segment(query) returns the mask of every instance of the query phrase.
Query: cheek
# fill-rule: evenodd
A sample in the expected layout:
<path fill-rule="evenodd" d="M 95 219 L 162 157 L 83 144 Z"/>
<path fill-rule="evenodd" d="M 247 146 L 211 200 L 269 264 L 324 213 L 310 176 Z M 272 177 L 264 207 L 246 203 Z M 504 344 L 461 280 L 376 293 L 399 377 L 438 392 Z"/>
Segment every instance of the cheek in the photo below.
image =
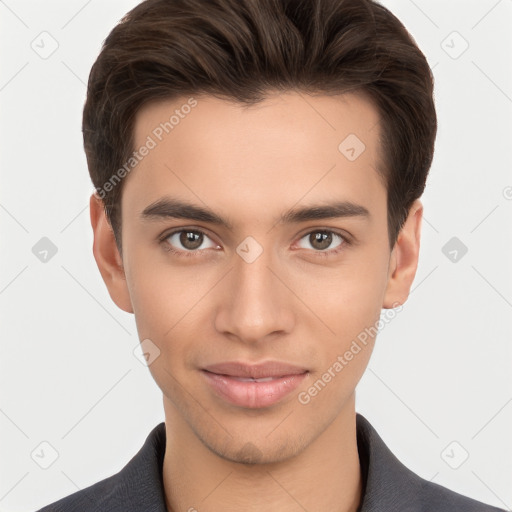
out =
<path fill-rule="evenodd" d="M 387 255 L 376 257 L 378 253 L 376 248 L 367 255 L 361 251 L 347 257 L 337 270 L 328 274 L 329 278 L 315 280 L 315 293 L 311 294 L 308 300 L 322 322 L 315 317 L 316 327 L 310 324 L 309 331 L 317 333 L 317 347 L 311 360 L 315 361 L 315 372 L 312 376 L 313 389 L 310 382 L 305 398 L 307 400 L 321 394 L 312 407 L 320 407 L 332 401 L 342 404 L 352 392 L 366 369 L 374 346 L 387 280 Z M 324 334 L 320 334 L 319 327 Z"/>
<path fill-rule="evenodd" d="M 192 365 L 195 341 L 208 339 L 205 333 L 200 332 L 204 323 L 197 317 L 200 313 L 200 297 L 205 284 L 198 290 L 196 286 L 186 279 L 180 271 L 165 265 L 153 265 L 146 261 L 137 262 L 133 259 L 133 268 L 126 274 L 131 296 L 139 340 L 149 340 L 157 347 L 158 355 L 148 367 L 153 378 L 166 397 L 175 402 L 183 395 L 182 382 L 186 382 L 186 372 Z"/>
<path fill-rule="evenodd" d="M 208 290 L 208 283 L 204 276 L 191 267 L 187 269 L 172 265 L 166 260 L 167 256 L 165 251 L 155 251 L 154 255 L 132 249 L 130 261 L 126 271 L 126 275 L 139 335 L 149 338 L 163 339 L 171 335 L 176 326 L 180 325 L 184 319 L 194 314 L 194 309 Z"/>
<path fill-rule="evenodd" d="M 378 319 L 380 315 L 387 282 L 387 256 L 384 252 L 382 257 L 377 257 L 378 251 L 354 251 L 346 256 L 337 267 L 325 268 L 295 276 L 296 289 L 301 291 L 301 298 L 317 314 L 316 321 L 324 324 L 325 333 L 331 333 L 330 339 L 335 338 L 337 345 L 345 343 L 367 327 L 374 324 Z"/>
<path fill-rule="evenodd" d="M 148 367 L 156 383 L 168 398 L 173 397 L 175 401 L 183 392 L 179 383 L 187 381 L 188 372 L 197 367 L 197 355 L 201 353 L 205 343 L 212 338 L 212 320 L 208 315 L 208 297 L 213 285 L 209 276 L 192 268 L 179 268 L 157 258 L 153 261 L 141 254 L 139 260 L 133 252 L 130 270 L 126 272 L 139 337 L 141 341 L 148 339 L 158 347 L 159 357 Z"/>
<path fill-rule="evenodd" d="M 136 270 L 132 271 L 127 278 L 129 288 L 136 322 L 140 338 L 159 339 L 173 324 L 173 315 L 169 313 L 175 310 L 173 302 L 175 294 L 165 292 L 173 284 L 168 282 L 168 277 L 164 276 L 158 276 L 158 273 L 148 272 L 146 268 L 141 266 Z"/>

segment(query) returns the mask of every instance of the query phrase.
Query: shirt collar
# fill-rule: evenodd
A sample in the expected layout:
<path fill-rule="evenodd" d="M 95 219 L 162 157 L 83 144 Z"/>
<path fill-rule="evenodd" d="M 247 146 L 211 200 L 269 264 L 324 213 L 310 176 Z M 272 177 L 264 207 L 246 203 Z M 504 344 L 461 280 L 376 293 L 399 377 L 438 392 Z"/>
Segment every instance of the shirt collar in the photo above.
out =
<path fill-rule="evenodd" d="M 386 512 L 400 510 L 419 510 L 415 503 L 421 486 L 421 479 L 405 467 L 392 453 L 368 421 L 362 415 L 356 414 L 357 440 L 363 484 L 363 496 L 358 512 Z M 134 510 L 144 510 L 150 512 L 167 512 L 164 495 L 162 472 L 166 441 L 165 423 L 163 421 L 151 431 L 141 449 L 118 474 L 128 495 L 129 502 Z"/>
<path fill-rule="evenodd" d="M 362 415 L 357 414 L 356 418 L 357 430 L 357 440 L 363 484 L 362 500 L 358 512 L 379 512 L 415 510 L 423 509 L 418 502 L 421 493 L 422 479 L 411 471 L 398 460 L 389 449 L 369 422 Z"/>

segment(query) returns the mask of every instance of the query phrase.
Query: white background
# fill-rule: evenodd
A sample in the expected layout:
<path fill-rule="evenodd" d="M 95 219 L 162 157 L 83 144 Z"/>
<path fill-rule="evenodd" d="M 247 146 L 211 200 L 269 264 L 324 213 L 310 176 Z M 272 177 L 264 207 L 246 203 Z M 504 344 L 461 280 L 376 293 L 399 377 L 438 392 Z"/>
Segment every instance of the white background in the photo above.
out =
<path fill-rule="evenodd" d="M 133 317 L 118 310 L 109 297 L 92 257 L 92 239 L 87 206 L 92 188 L 82 147 L 81 116 L 89 71 L 106 36 L 123 14 L 138 3 L 134 0 L 71 0 L 65 1 L 1 0 L 0 5 L 0 132 L 0 256 L 0 304 L 1 326 L 0 379 L 0 511 L 31 511 L 119 471 L 142 445 L 150 430 L 164 419 L 160 393 L 147 370 L 131 353 L 138 342 Z M 512 324 L 512 31 L 512 0 L 399 0 L 382 2 L 393 11 L 414 36 L 434 71 L 439 124 L 436 154 L 423 199 L 425 210 L 419 268 L 411 295 L 402 312 L 381 331 L 370 365 L 358 388 L 358 408 L 371 422 L 397 457 L 420 476 L 501 508 L 512 508 Z M 30 46 L 44 30 L 60 45 L 48 59 L 41 58 Z M 59 458 L 47 469 L 42 469 L 30 456 L 45 441 L 55 448 Z M 45 264 L 31 250 L 42 237 L 48 237 L 59 251 Z M 454 264 L 441 249 L 454 236 L 467 246 L 468 253 Z M 466 451 L 470 456 L 457 470 L 448 466 L 461 460 Z M 464 39 L 470 47 L 455 59 L 464 47 Z"/>

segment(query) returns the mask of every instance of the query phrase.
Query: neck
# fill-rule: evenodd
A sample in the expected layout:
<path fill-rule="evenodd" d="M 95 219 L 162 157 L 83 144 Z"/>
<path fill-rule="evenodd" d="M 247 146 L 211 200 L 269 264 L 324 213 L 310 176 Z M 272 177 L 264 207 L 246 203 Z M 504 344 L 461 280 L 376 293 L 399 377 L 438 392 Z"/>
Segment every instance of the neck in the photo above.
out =
<path fill-rule="evenodd" d="M 295 456 L 282 461 L 265 464 L 244 464 L 224 459 L 207 447 L 195 434 L 173 406 L 164 400 L 164 407 L 166 414 L 166 447 L 163 466 L 163 480 L 168 512 L 188 511 L 193 512 L 232 512 L 242 510 L 257 512 L 271 510 L 281 512 L 325 510 L 340 512 L 356 512 L 362 497 L 362 484 L 356 434 L 356 418 L 353 398 L 347 406 L 321 434 L 303 450 Z"/>

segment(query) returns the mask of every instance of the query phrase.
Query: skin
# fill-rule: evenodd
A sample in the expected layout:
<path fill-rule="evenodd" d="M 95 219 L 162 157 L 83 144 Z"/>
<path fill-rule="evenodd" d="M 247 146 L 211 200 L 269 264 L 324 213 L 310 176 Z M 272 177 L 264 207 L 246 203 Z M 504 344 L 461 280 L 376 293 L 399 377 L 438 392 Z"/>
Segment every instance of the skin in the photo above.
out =
<path fill-rule="evenodd" d="M 306 405 L 299 403 L 298 394 L 309 389 L 349 347 L 358 334 L 377 323 L 381 310 L 405 303 L 417 269 L 423 206 L 416 200 L 391 252 L 387 234 L 386 187 L 376 170 L 379 163 L 379 118 L 376 108 L 361 95 L 317 96 L 289 92 L 272 94 L 255 106 L 247 107 L 208 96 L 196 97 L 198 104 L 126 178 L 122 196 L 122 258 L 118 250 L 100 199 L 91 195 L 91 220 L 94 232 L 94 256 L 113 301 L 124 311 L 134 313 L 140 340 L 150 339 L 162 352 L 148 368 L 163 393 L 167 442 L 162 473 L 167 506 L 170 511 L 228 512 L 233 511 L 356 511 L 361 499 L 361 477 L 356 441 L 355 389 L 369 361 L 375 340 L 371 337 L 361 351 Z M 272 406 L 254 409 L 231 405 L 212 391 L 199 370 L 207 365 L 227 361 L 262 362 L 272 358 L 306 368 L 309 372 L 299 388 Z M 143 209 L 166 195 L 208 208 L 232 223 L 231 229 L 196 220 L 165 218 L 141 219 Z M 281 214 L 293 208 L 322 204 L 341 199 L 364 206 L 371 215 L 311 220 L 291 224 L 275 222 Z M 153 129 L 189 98 L 147 104 L 137 115 L 134 134 L 136 147 L 142 146 Z M 182 244 L 178 235 L 160 243 L 159 239 L 173 228 L 202 230 L 206 236 L 198 250 Z M 356 134 L 367 148 L 355 161 L 349 161 L 337 148 L 349 134 Z M 264 251 L 250 264 L 235 251 L 248 235 L 254 238 Z M 324 249 L 308 234 L 331 229 L 334 233 L 331 244 Z M 171 243 L 177 251 L 196 253 L 182 258 L 166 250 Z"/>

